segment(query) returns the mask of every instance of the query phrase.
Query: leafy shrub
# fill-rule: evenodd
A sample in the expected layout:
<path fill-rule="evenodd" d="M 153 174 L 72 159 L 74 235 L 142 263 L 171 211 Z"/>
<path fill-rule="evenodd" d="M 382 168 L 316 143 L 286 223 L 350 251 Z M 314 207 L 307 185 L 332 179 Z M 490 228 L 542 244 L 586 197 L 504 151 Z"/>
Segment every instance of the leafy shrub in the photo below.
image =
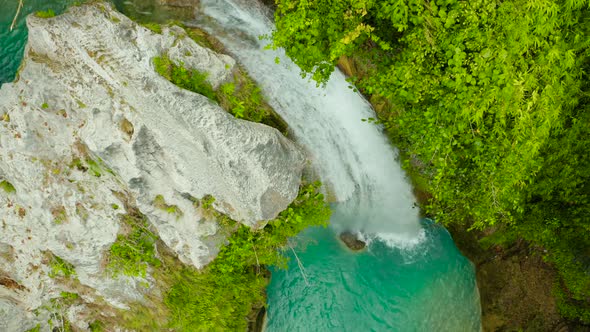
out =
<path fill-rule="evenodd" d="M 162 27 L 160 24 L 156 23 L 141 23 L 141 25 L 150 30 L 153 32 L 160 34 L 162 33 Z"/>
<path fill-rule="evenodd" d="M 207 80 L 207 74 L 194 69 L 190 70 L 184 67 L 182 63 L 178 64 L 174 63 L 171 59 L 164 55 L 160 57 L 155 57 L 153 60 L 156 72 L 169 81 L 178 86 L 185 89 L 202 95 L 212 100 L 216 101 L 216 95 L 211 85 Z"/>
<path fill-rule="evenodd" d="M 205 195 L 201 200 L 201 204 L 204 209 L 210 209 L 215 201 L 216 200 L 214 196 L 210 195 Z"/>
<path fill-rule="evenodd" d="M 156 267 L 160 266 L 160 262 L 156 257 L 155 243 L 157 238 L 148 228 L 149 226 L 144 216 L 127 214 L 122 217 L 123 222 L 130 228 L 127 234 L 119 234 L 116 241 L 111 247 L 109 251 L 109 257 L 108 268 L 113 272 L 114 276 L 121 274 L 137 277 L 146 277 L 147 269 L 149 265 Z"/>
<path fill-rule="evenodd" d="M 96 320 L 98 321 L 94 321 L 88 325 L 91 332 L 100 332 L 104 331 L 104 324 L 100 321 Z"/>
<path fill-rule="evenodd" d="M 55 12 L 51 9 L 50 9 L 46 11 L 39 11 L 35 13 L 35 17 L 36 16 L 40 18 L 50 18 L 55 16 Z"/>
<path fill-rule="evenodd" d="M 218 102 L 222 108 L 229 112 L 237 118 L 241 118 L 249 121 L 263 123 L 276 128 L 280 131 L 285 134 L 287 130 L 287 125 L 282 118 L 272 110 L 272 108 L 265 102 L 260 89 L 250 77 L 241 69 L 237 70 L 234 74 L 233 81 L 222 85 L 215 92 L 207 79 L 207 73 L 203 73 L 196 70 L 191 70 L 184 68 L 182 63 L 178 64 L 174 63 L 171 59 L 166 56 L 161 56 L 153 59 L 156 72 L 169 81 L 178 86 L 185 89 L 205 96 L 214 101 Z"/>
<path fill-rule="evenodd" d="M 169 326 L 173 329 L 191 331 L 224 330 L 236 331 L 248 329 L 246 317 L 254 306 L 264 306 L 264 292 L 267 282 L 259 267 L 266 265 L 286 266 L 286 258 L 280 252 L 290 237 L 294 236 L 307 227 L 314 226 L 325 226 L 330 216 L 330 210 L 323 197 L 318 191 L 320 184 L 316 183 L 302 187 L 296 200 L 274 220 L 268 223 L 266 227 L 258 231 L 252 231 L 242 224 L 230 238 L 228 245 L 222 248 L 216 259 L 200 272 L 188 267 L 184 268 L 175 274 L 173 284 L 166 296 L 165 303 L 170 312 Z"/>
<path fill-rule="evenodd" d="M 350 80 L 374 101 L 382 102 L 376 109 L 380 120 L 399 149 L 409 157 L 403 163 L 418 169 L 427 181 L 430 196 L 423 208 L 440 222 L 480 229 L 500 227 L 507 236 L 495 238 L 503 241 L 513 237 L 526 240 L 534 248 L 543 247 L 545 259 L 556 267 L 560 275 L 562 292 L 576 310 L 567 310 L 572 315 L 590 324 L 590 316 L 583 313 L 590 305 L 589 229 L 590 197 L 590 139 L 589 85 L 587 71 L 590 66 L 590 41 L 587 37 L 590 26 L 588 19 L 588 0 L 564 1 L 516 0 L 507 1 L 481 0 L 475 8 L 470 1 L 451 0 L 443 1 L 409 0 L 355 1 L 353 5 L 343 0 L 316 3 L 301 7 L 298 0 L 278 1 L 275 16 L 277 28 L 272 34 L 273 47 L 282 47 L 300 68 L 320 83 L 327 81 L 336 64 L 345 58 L 355 58 Z"/>
<path fill-rule="evenodd" d="M 79 299 L 79 295 L 77 293 L 67 292 L 61 292 L 60 295 L 63 300 L 67 302 L 72 301 Z"/>

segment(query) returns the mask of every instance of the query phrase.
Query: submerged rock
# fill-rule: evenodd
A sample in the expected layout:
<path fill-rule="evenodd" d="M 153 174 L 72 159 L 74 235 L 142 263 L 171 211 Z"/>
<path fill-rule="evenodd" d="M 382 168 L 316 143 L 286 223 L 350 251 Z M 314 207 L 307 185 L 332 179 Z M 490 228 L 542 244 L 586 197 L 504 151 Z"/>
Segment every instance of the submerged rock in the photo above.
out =
<path fill-rule="evenodd" d="M 83 289 L 90 302 L 104 299 L 109 306 L 126 309 L 128 303 L 141 300 L 154 284 L 153 277 L 114 277 L 105 272 L 105 254 L 125 227 L 120 218 L 136 207 L 145 216 L 162 241 L 185 263 L 200 268 L 212 260 L 225 236 L 212 216 L 194 202 L 208 195 L 214 197 L 213 208 L 251 227 L 261 227 L 285 208 L 297 195 L 304 158 L 300 150 L 276 130 L 267 126 L 235 119 L 206 97 L 179 88 L 157 74 L 153 69 L 152 58 L 165 53 L 175 62 L 208 73 L 208 81 L 216 88 L 231 75 L 235 60 L 197 45 L 178 27 L 164 27 L 160 35 L 136 24 L 104 3 L 72 7 L 66 14 L 46 19 L 31 16 L 27 18 L 29 37 L 24 59 L 15 83 L 1 85 L 0 94 L 0 276 L 11 281 L 0 285 L 0 330 L 25 330 L 49 319 L 41 314 L 34 316 L 33 311 L 72 287 L 52 277 L 51 257 L 58 257 L 76 272 L 76 289 Z M 65 314 L 80 329 L 88 328 L 83 308 L 69 308 Z"/>
<path fill-rule="evenodd" d="M 349 231 L 345 231 L 341 233 L 340 233 L 339 237 L 342 242 L 349 248 L 354 251 L 358 251 L 363 249 L 366 247 L 366 243 L 358 238 L 357 235 Z"/>

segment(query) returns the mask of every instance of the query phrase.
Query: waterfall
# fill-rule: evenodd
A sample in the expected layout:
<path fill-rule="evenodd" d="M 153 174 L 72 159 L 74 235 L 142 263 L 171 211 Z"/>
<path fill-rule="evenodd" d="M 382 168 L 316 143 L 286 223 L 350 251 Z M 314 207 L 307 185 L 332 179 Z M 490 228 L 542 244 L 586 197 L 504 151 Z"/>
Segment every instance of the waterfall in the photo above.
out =
<path fill-rule="evenodd" d="M 269 103 L 289 124 L 293 136 L 308 152 L 312 165 L 332 197 L 336 200 L 332 225 L 338 231 L 346 229 L 357 233 L 366 240 L 380 239 L 393 246 L 405 246 L 419 241 L 421 232 L 418 212 L 411 188 L 397 160 L 397 152 L 389 143 L 380 126 L 361 120 L 376 117 L 370 105 L 346 80 L 343 74 L 337 69 L 325 87 L 317 87 L 315 82 L 301 76 L 300 70 L 285 54 L 283 50 L 264 49 L 269 42 L 258 37 L 271 34 L 273 27 L 272 16 L 264 6 L 253 1 L 235 0 L 201 0 L 201 12 L 194 23 L 220 39 L 229 51 L 244 67 L 261 88 Z"/>

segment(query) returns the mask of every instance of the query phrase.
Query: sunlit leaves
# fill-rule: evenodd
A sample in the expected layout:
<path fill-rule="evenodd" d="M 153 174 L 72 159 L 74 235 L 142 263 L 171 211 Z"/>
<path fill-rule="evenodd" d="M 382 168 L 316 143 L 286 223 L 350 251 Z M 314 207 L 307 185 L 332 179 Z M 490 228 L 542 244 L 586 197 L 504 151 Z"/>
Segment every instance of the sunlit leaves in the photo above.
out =
<path fill-rule="evenodd" d="M 509 225 L 523 237 L 543 246 L 557 248 L 547 257 L 555 262 L 563 262 L 572 243 L 590 247 L 590 238 L 582 231 L 568 233 L 568 240 L 549 241 L 549 236 L 535 237 L 531 230 L 547 231 L 554 237 L 566 236 L 557 229 L 546 226 L 543 220 L 556 218 L 573 230 L 588 227 L 589 221 L 578 216 L 590 213 L 587 152 L 590 148 L 590 130 L 586 114 L 590 93 L 587 74 L 590 70 L 590 1 L 584 0 L 441 1 L 407 0 L 359 1 L 306 1 L 305 12 L 294 6 L 300 0 L 279 0 L 276 18 L 277 28 L 272 37 L 275 45 L 285 48 L 289 56 L 307 73 L 320 82 L 326 81 L 340 55 L 354 55 L 366 63 L 364 75 L 354 83 L 364 92 L 388 100 L 391 109 L 380 111 L 381 120 L 400 148 L 421 164 L 423 174 L 428 175 L 432 199 L 426 210 L 444 222 L 467 222 L 477 228 L 500 224 Z M 294 29 L 291 21 L 303 16 L 311 23 L 304 29 Z M 348 10 L 350 3 L 356 3 L 367 11 L 360 13 Z M 529 223 L 530 214 L 534 215 L 538 227 L 518 228 Z M 567 279 L 573 290 L 581 289 Z M 564 270 L 573 265 L 560 263 Z"/>

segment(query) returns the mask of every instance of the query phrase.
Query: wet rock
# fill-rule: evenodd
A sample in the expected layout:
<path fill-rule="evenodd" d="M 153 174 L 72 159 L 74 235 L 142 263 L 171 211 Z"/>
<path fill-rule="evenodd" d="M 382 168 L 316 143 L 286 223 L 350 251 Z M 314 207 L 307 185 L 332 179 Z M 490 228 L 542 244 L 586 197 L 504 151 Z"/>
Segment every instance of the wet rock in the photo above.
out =
<path fill-rule="evenodd" d="M 366 243 L 358 238 L 357 235 L 356 235 L 349 231 L 345 231 L 341 233 L 340 233 L 339 237 L 342 242 L 349 248 L 354 251 L 358 251 L 363 249 L 366 247 Z"/>

